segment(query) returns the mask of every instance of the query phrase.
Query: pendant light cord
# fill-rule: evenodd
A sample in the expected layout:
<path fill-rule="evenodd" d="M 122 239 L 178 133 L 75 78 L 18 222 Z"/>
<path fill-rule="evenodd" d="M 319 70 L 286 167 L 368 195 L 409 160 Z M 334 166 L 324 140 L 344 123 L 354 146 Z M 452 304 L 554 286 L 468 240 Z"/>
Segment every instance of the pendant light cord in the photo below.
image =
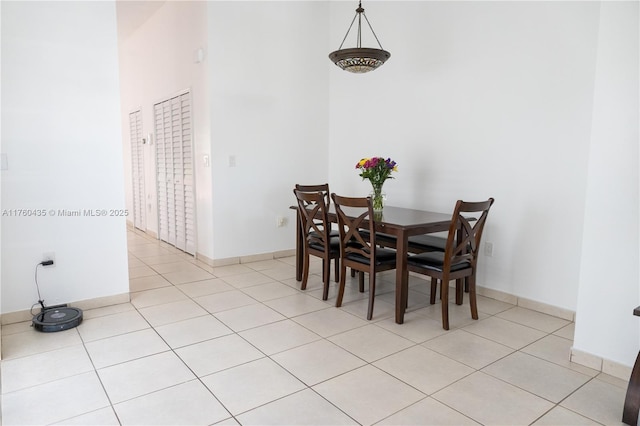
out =
<path fill-rule="evenodd" d="M 361 34 L 361 16 L 364 16 L 367 23 L 379 46 L 381 50 L 384 50 L 368 19 L 365 14 L 360 1 L 358 9 L 356 9 L 356 13 L 338 49 L 341 50 L 357 17 L 358 19 L 358 26 L 357 43 L 356 47 L 361 48 L 362 39 Z"/>

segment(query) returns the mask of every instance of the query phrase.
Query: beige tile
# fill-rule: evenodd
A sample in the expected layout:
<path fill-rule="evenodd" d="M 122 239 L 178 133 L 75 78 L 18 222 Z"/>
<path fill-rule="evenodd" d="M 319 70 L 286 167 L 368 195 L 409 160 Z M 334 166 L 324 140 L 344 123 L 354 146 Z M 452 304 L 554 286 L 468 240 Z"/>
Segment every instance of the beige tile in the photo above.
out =
<path fill-rule="evenodd" d="M 356 422 L 316 393 L 307 389 L 293 394 L 277 400 L 237 416 L 240 423 L 246 425 L 356 425 Z"/>
<path fill-rule="evenodd" d="M 254 304 L 216 313 L 215 315 L 221 322 L 236 332 L 238 332 L 283 320 L 286 318 L 274 310 L 262 304 Z"/>
<path fill-rule="evenodd" d="M 129 280 L 137 278 L 157 275 L 157 272 L 152 269 L 148 266 L 144 265 L 146 266 L 144 266 L 129 268 Z"/>
<path fill-rule="evenodd" d="M 30 321 L 25 321 L 2 325 L 0 331 L 2 336 L 7 336 L 7 335 L 20 333 L 33 331 L 32 327 L 33 325 L 32 320 L 28 320 Z"/>
<path fill-rule="evenodd" d="M 155 328 L 156 332 L 162 337 L 171 348 L 177 348 L 234 333 L 233 331 L 211 315 L 207 315 L 176 322 Z"/>
<path fill-rule="evenodd" d="M 564 400 L 560 405 L 579 414 L 588 418 L 607 425 L 620 424 L 622 415 L 626 390 L 598 379 L 593 379 Z"/>
<path fill-rule="evenodd" d="M 298 316 L 291 319 L 323 337 L 327 337 L 360 327 L 367 325 L 367 321 L 345 312 L 337 308 L 328 308 Z"/>
<path fill-rule="evenodd" d="M 155 392 L 115 405 L 115 409 L 123 425 L 157 425 L 161 424 L 188 425 L 208 425 L 228 418 L 230 414 L 200 381 L 194 380 Z"/>
<path fill-rule="evenodd" d="M 268 259 L 270 260 L 265 260 L 247 263 L 244 265 L 249 268 L 256 271 L 261 271 L 269 269 L 280 268 L 278 267 L 286 266 L 287 264 L 278 260 L 274 259 Z M 289 266 L 295 266 L 293 265 L 288 265 Z"/>
<path fill-rule="evenodd" d="M 168 346 L 158 335 L 152 328 L 124 334 L 87 343 L 86 348 L 96 369 L 102 368 L 124 362 L 129 361 L 169 350 Z"/>
<path fill-rule="evenodd" d="M 533 424 L 537 426 L 556 426 L 561 425 L 565 426 L 594 425 L 598 425 L 600 424 L 560 406 L 556 406 Z"/>
<path fill-rule="evenodd" d="M 373 324 L 372 324 L 352 330 L 330 337 L 329 340 L 368 362 L 371 362 L 400 351 L 414 345 L 414 343 L 410 341 Z"/>
<path fill-rule="evenodd" d="M 480 369 L 508 355 L 514 351 L 513 349 L 463 330 L 453 330 L 441 336 L 424 343 L 423 346 L 459 362 L 476 369 Z"/>
<path fill-rule="evenodd" d="M 211 313 L 215 313 L 236 308 L 239 307 L 258 303 L 257 301 L 238 290 L 231 290 L 233 291 L 222 292 L 194 298 L 194 301 Z"/>
<path fill-rule="evenodd" d="M 112 407 L 110 406 L 105 408 L 99 409 L 82 415 L 67 419 L 55 424 L 56 425 L 83 426 L 119 426 L 120 424 Z"/>
<path fill-rule="evenodd" d="M 167 264 L 169 263 L 183 261 L 183 257 L 179 255 L 175 254 L 164 254 L 162 255 L 146 257 L 144 259 L 144 263 L 150 266 L 154 269 L 154 265 Z"/>
<path fill-rule="evenodd" d="M 468 304 L 458 305 L 454 303 L 449 303 L 448 310 L 450 329 L 462 328 L 468 325 L 477 324 L 481 320 L 486 319 L 489 315 L 478 309 L 478 314 L 479 320 L 474 320 L 471 316 L 470 308 Z M 436 304 L 427 306 L 426 308 L 419 309 L 415 312 L 426 316 L 436 321 L 439 321 L 442 325 L 442 318 L 441 303 L 437 302 Z"/>
<path fill-rule="evenodd" d="M 132 332 L 149 328 L 147 321 L 136 311 L 127 311 L 121 313 L 99 317 L 83 321 L 81 325 L 77 328 L 84 342 L 89 342 L 126 333 Z"/>
<path fill-rule="evenodd" d="M 93 366 L 83 346 L 81 344 L 42 353 L 3 361 L 2 366 L 2 392 L 7 393 L 88 372 L 93 371 Z"/>
<path fill-rule="evenodd" d="M 593 377 L 597 375 L 600 371 L 572 362 L 570 357 L 571 353 L 572 341 L 553 334 L 545 337 L 521 349 L 521 352 L 526 353 L 576 371 Z"/>
<path fill-rule="evenodd" d="M 298 294 L 264 302 L 266 305 L 279 312 L 283 315 L 290 318 L 327 308 L 331 305 L 305 294 Z"/>
<path fill-rule="evenodd" d="M 273 282 L 244 288 L 243 287 L 242 291 L 257 300 L 262 302 L 298 294 L 298 291 L 286 285 L 279 282 Z"/>
<path fill-rule="evenodd" d="M 515 306 L 512 304 L 507 302 L 494 299 L 480 295 L 477 295 L 476 298 L 479 312 L 483 312 L 490 315 L 494 315 L 512 308 Z M 465 304 L 468 304 L 468 298 L 465 293 Z"/>
<path fill-rule="evenodd" d="M 478 425 L 478 423 L 441 403 L 431 398 L 426 398 L 375 424 L 382 426 L 395 426 L 399 425 L 416 426 L 450 426 L 473 425 Z"/>
<path fill-rule="evenodd" d="M 155 327 L 164 325 L 200 316 L 209 315 L 207 311 L 191 300 L 180 300 L 180 301 L 157 305 L 138 310 L 152 326 Z"/>
<path fill-rule="evenodd" d="M 170 286 L 172 285 L 166 279 L 160 275 L 152 275 L 148 276 L 136 278 L 130 278 L 129 283 L 130 292 L 136 292 L 158 288 Z"/>
<path fill-rule="evenodd" d="M 213 273 L 216 277 L 223 278 L 228 277 L 234 275 L 253 272 L 253 269 L 245 265 L 237 264 L 232 265 L 217 267 L 213 267 Z"/>
<path fill-rule="evenodd" d="M 570 324 L 570 321 L 542 313 L 520 307 L 514 307 L 514 308 L 507 310 L 496 315 L 497 317 L 511 321 L 539 330 L 549 333 L 556 331 Z"/>
<path fill-rule="evenodd" d="M 234 287 L 239 289 L 243 289 L 247 287 L 269 283 L 275 281 L 275 280 L 259 272 L 254 271 L 245 273 L 226 276 L 222 278 L 225 282 Z"/>
<path fill-rule="evenodd" d="M 416 312 L 406 312 L 403 324 L 397 324 L 395 321 L 395 316 L 389 317 L 383 320 L 376 322 L 376 325 L 412 341 L 416 343 L 422 343 L 448 332 L 443 329 L 440 321 L 431 319 Z"/>
<path fill-rule="evenodd" d="M 234 288 L 222 280 L 217 278 L 211 279 L 176 285 L 179 289 L 191 298 L 195 298 L 207 295 L 219 293 L 227 291 L 234 290 Z"/>
<path fill-rule="evenodd" d="M 360 368 L 338 376 L 314 386 L 313 389 L 334 405 L 343 411 L 362 425 L 371 425 L 424 398 L 424 394 L 382 371 L 370 365 Z"/>
<path fill-rule="evenodd" d="M 2 421 L 4 425 L 29 425 L 50 424 L 71 418 L 109 406 L 109 401 L 95 372 L 93 371 L 13 392 L 2 394 Z"/>
<path fill-rule="evenodd" d="M 520 352 L 516 352 L 490 365 L 482 370 L 484 372 L 548 400 L 557 403 L 562 400 L 591 379 L 591 377 L 535 357 Z"/>
<path fill-rule="evenodd" d="M 359 358 L 336 345 L 325 340 L 320 340 L 308 344 L 273 355 L 271 358 L 307 385 L 311 386 L 359 367 L 363 366 L 365 362 Z"/>
<path fill-rule="evenodd" d="M 356 300 L 348 301 L 343 301 L 342 307 L 340 308 L 346 311 L 363 319 L 367 318 L 369 300 L 368 297 L 369 294 L 367 290 L 365 293 L 366 297 L 360 298 Z M 372 317 L 372 321 L 378 321 L 393 317 L 395 316 L 395 304 L 389 303 L 377 297 L 374 303 L 374 308 Z"/>
<path fill-rule="evenodd" d="M 625 390 L 626 391 L 628 387 L 629 382 L 629 378 L 622 379 L 605 373 L 599 373 L 596 377 L 597 379 L 613 385 Z"/>
<path fill-rule="evenodd" d="M 458 362 L 454 361 L 435 352 L 421 346 L 415 346 L 376 361 L 373 365 L 428 395 L 433 393 L 474 372 L 475 370 Z"/>
<path fill-rule="evenodd" d="M 545 336 L 544 332 L 537 330 L 499 318 L 493 317 L 485 319 L 464 327 L 464 330 L 512 348 L 519 349 Z"/>
<path fill-rule="evenodd" d="M 179 384 L 196 378 L 193 374 L 173 352 L 164 352 L 158 354 L 97 370 L 101 381 L 112 403 L 115 404 L 152 392 Z"/>
<path fill-rule="evenodd" d="M 198 377 L 202 377 L 223 370 L 264 357 L 264 354 L 236 334 L 226 336 L 183 347 L 176 350 L 178 355 Z"/>
<path fill-rule="evenodd" d="M 182 271 L 187 270 L 197 270 L 198 267 L 192 263 L 186 260 L 179 260 L 174 262 L 166 263 L 156 264 L 152 267 L 158 274 L 163 274 Z"/>
<path fill-rule="evenodd" d="M 133 293 L 131 295 L 131 302 L 135 307 L 139 309 L 151 306 L 164 304 L 187 299 L 186 295 L 173 286 L 169 287 L 166 287 L 154 289 Z"/>
<path fill-rule="evenodd" d="M 99 317 L 104 316 L 121 313 L 135 310 L 135 307 L 130 303 L 122 303 L 120 304 L 112 305 L 83 311 L 83 321 L 86 320 Z"/>
<path fill-rule="evenodd" d="M 573 341 L 574 339 L 575 327 L 575 323 L 570 323 L 570 324 L 554 332 L 553 334 Z"/>
<path fill-rule="evenodd" d="M 262 270 L 260 272 L 265 275 L 275 280 L 281 280 L 286 279 L 295 278 L 295 267 L 281 263 L 281 264 L 275 267 Z M 332 274 L 333 277 L 333 271 Z"/>
<path fill-rule="evenodd" d="M 280 321 L 251 329 L 238 333 L 241 337 L 248 341 L 264 353 L 270 355 L 280 352 L 315 341 L 321 338 L 320 336 L 292 321 L 288 320 Z"/>
<path fill-rule="evenodd" d="M 552 403 L 486 374 L 481 372 L 477 372 L 434 394 L 433 398 L 445 404 L 459 412 L 482 424 L 505 425 L 523 425 L 530 424 L 553 407 Z"/>
<path fill-rule="evenodd" d="M 2 337 L 2 356 L 3 360 L 8 360 L 14 358 L 42 353 L 49 351 L 77 345 L 82 343 L 77 328 L 59 332 L 51 333 L 41 333 L 32 328 L 28 331 L 7 335 Z"/>
<path fill-rule="evenodd" d="M 236 415 L 281 398 L 301 390 L 305 388 L 304 384 L 270 359 L 264 358 L 232 368 L 202 378 L 203 382 L 232 414 Z"/>
<path fill-rule="evenodd" d="M 163 277 L 173 284 L 175 285 L 215 278 L 213 275 L 202 269 L 196 267 L 192 269 L 188 269 L 172 272 L 162 273 Z"/>

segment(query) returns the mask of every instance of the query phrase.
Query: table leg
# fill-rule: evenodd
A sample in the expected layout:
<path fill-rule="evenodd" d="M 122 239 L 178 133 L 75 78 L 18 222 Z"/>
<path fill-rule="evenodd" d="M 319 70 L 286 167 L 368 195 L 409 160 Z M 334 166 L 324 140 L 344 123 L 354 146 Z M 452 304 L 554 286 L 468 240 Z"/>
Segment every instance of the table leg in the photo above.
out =
<path fill-rule="evenodd" d="M 628 425 L 636 425 L 638 421 L 638 417 L 640 408 L 640 353 L 639 353 L 632 371 L 624 403 L 622 422 Z"/>
<path fill-rule="evenodd" d="M 296 211 L 296 240 L 295 257 L 296 281 L 302 281 L 303 257 L 302 249 L 303 245 L 301 227 L 301 221 L 300 214 Z"/>
<path fill-rule="evenodd" d="M 407 306 L 408 294 L 408 275 L 407 264 L 408 242 L 408 237 L 403 231 L 397 236 L 396 259 L 396 323 L 401 324 L 404 322 L 404 314 Z"/>

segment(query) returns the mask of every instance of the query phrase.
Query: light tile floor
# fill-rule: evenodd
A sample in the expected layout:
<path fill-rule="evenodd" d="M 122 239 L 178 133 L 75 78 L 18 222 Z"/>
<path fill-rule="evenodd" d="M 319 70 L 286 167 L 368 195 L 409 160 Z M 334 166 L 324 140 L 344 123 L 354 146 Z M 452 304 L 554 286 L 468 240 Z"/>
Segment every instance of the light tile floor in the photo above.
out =
<path fill-rule="evenodd" d="M 3 327 L 2 396 L 3 425 L 50 424 L 102 425 L 314 424 L 447 425 L 562 425 L 619 424 L 627 383 L 568 361 L 574 326 L 568 321 L 479 296 L 480 320 L 471 320 L 468 305 L 450 305 L 451 331 L 441 329 L 439 304 L 430 306 L 426 281 L 411 277 L 409 307 L 404 325 L 394 324 L 394 274 L 380 274 L 373 321 L 365 321 L 367 293 L 361 294 L 350 277 L 343 308 L 334 308 L 336 285 L 332 285 L 329 301 L 321 301 L 320 263 L 314 260 L 307 291 L 300 291 L 291 258 L 212 268 L 141 233 L 128 231 L 131 303 L 84 311 L 84 321 L 78 328 L 58 333 L 38 333 L 26 322 Z"/>

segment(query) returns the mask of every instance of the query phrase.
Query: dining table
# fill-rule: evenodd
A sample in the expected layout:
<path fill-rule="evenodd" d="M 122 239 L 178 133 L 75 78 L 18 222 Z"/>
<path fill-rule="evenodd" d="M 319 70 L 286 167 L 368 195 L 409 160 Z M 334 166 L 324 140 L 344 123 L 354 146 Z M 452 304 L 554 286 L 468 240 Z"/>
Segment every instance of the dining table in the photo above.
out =
<path fill-rule="evenodd" d="M 380 214 L 376 213 L 374 219 L 376 232 L 392 235 L 396 238 L 396 275 L 395 322 L 401 325 L 404 321 L 404 314 L 407 306 L 408 294 L 408 271 L 407 266 L 408 246 L 408 240 L 410 236 L 446 231 L 449 229 L 452 218 L 451 213 L 443 213 L 385 205 L 383 210 Z M 300 218 L 297 213 L 296 250 L 296 280 L 302 281 L 303 253 L 303 235 L 300 224 Z M 328 218 L 333 223 L 337 223 L 337 217 L 333 203 L 328 210 Z M 349 216 L 348 209 L 344 212 Z M 369 223 L 365 222 L 365 226 Z"/>

